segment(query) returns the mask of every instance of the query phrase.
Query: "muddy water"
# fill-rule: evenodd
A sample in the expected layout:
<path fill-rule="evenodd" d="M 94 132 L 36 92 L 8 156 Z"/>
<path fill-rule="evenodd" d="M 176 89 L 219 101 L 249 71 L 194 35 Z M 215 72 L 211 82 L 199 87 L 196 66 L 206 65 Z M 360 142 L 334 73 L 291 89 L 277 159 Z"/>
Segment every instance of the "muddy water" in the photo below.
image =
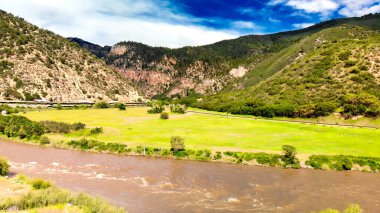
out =
<path fill-rule="evenodd" d="M 380 212 L 380 174 L 374 174 L 354 172 L 341 172 L 305 170 L 288 170 L 284 169 L 183 161 L 137 157 L 129 157 L 104 154 L 98 154 L 48 148 L 21 144 L 0 142 L 0 155 L 8 158 L 11 162 L 11 173 L 23 173 L 30 176 L 51 180 L 61 187 L 76 191 L 83 191 L 90 194 L 102 196 L 114 203 L 124 207 L 130 212 L 296 212 L 309 212 L 313 210 L 319 210 L 330 207 L 342 208 L 351 203 L 358 203 L 368 212 Z"/>

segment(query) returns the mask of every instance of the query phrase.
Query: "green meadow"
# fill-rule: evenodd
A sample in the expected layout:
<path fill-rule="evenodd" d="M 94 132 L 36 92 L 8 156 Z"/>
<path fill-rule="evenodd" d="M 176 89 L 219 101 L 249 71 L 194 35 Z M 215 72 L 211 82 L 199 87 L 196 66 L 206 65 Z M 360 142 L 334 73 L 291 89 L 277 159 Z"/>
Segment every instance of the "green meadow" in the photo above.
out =
<path fill-rule="evenodd" d="M 199 114 L 190 112 L 183 115 L 179 114 L 170 114 L 170 120 L 161 120 L 158 114 L 147 114 L 147 108 L 127 108 L 126 112 L 115 109 L 58 110 L 47 110 L 27 112 L 26 117 L 36 121 L 49 120 L 60 121 L 69 123 L 80 122 L 85 123 L 87 129 L 67 134 L 47 134 L 52 141 L 65 141 L 82 138 L 93 139 L 104 142 L 113 142 L 126 144 L 132 146 L 144 145 L 142 146 L 169 148 L 170 137 L 178 135 L 185 139 L 186 148 L 195 149 L 210 149 L 216 151 L 248 151 L 281 152 L 281 146 L 285 144 L 295 146 L 300 154 L 335 154 L 380 157 L 380 130 L 361 128 L 344 127 L 270 121 L 271 120 L 258 120 L 243 118 L 229 118 L 221 116 Z M 89 128 L 103 127 L 104 133 L 91 136 Z"/>

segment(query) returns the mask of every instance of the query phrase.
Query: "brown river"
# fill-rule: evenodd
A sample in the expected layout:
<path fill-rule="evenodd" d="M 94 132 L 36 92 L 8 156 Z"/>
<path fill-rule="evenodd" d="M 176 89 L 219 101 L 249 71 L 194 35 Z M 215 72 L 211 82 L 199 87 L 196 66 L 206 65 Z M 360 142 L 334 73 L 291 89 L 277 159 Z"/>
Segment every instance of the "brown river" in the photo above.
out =
<path fill-rule="evenodd" d="M 304 212 L 316 211 L 330 207 L 342 209 L 352 203 L 360 204 L 366 212 L 380 212 L 380 174 L 349 172 L 320 171 L 303 169 L 297 170 L 226 164 L 210 163 L 164 159 L 122 156 L 55 149 L 23 144 L 0 142 L 0 156 L 6 157 L 11 163 L 11 174 L 22 173 L 32 177 L 44 178 L 53 182 L 58 186 L 75 191 L 81 191 L 94 195 L 99 195 L 117 205 L 124 207 L 131 213 L 140 212 Z"/>

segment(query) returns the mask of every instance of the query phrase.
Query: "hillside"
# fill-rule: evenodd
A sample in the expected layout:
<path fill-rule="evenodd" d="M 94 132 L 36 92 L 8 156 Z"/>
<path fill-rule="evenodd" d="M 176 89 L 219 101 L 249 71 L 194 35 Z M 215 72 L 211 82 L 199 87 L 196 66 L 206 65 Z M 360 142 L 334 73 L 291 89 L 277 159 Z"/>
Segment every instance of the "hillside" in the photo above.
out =
<path fill-rule="evenodd" d="M 49 31 L 41 29 L 33 25 L 28 23 L 21 18 L 16 17 L 3 11 L 0 11 L 0 99 L 23 100 L 31 100 L 39 98 L 44 98 L 54 101 L 70 101 L 89 100 L 93 101 L 101 99 L 106 100 L 117 100 L 124 101 L 135 100 L 139 98 L 136 90 L 126 83 L 124 76 L 108 66 L 101 60 L 92 55 L 91 53 L 66 39 Z"/>
<path fill-rule="evenodd" d="M 361 115 L 372 117 L 380 115 L 380 32 L 354 25 L 344 25 L 328 28 L 312 35 L 308 36 L 282 51 L 287 53 L 298 52 L 298 57 L 278 72 L 269 78 L 255 85 L 247 87 L 242 90 L 223 93 L 207 97 L 195 105 L 201 108 L 240 114 L 250 114 L 269 117 L 277 116 L 300 117 L 310 117 L 325 116 L 334 112 L 340 112 L 345 116 L 351 117 Z"/>
<path fill-rule="evenodd" d="M 321 23 L 305 29 L 266 35 L 250 35 L 231 40 L 222 41 L 214 44 L 196 47 L 187 47 L 176 49 L 171 49 L 159 47 L 152 47 L 134 42 L 121 42 L 115 45 L 110 49 L 106 47 L 102 49 L 102 58 L 110 65 L 116 68 L 127 77 L 129 83 L 136 87 L 143 94 L 149 98 L 154 97 L 167 97 L 171 98 L 191 96 L 197 94 L 206 95 L 244 89 L 255 85 L 272 76 L 280 71 L 300 57 L 303 51 L 311 50 L 313 45 L 298 45 L 303 39 L 327 29 L 344 25 L 352 25 L 374 30 L 380 28 L 380 14 L 354 18 L 338 19 Z M 98 55 L 99 49 L 87 46 L 84 42 L 74 41 Z M 104 55 L 108 50 L 108 54 Z"/>

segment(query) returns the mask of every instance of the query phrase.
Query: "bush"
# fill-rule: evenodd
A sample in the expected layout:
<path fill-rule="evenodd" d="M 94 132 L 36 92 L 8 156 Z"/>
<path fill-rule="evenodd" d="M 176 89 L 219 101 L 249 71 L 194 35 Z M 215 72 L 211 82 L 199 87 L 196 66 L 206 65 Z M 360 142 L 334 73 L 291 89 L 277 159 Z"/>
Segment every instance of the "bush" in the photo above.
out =
<path fill-rule="evenodd" d="M 0 158 L 0 176 L 6 176 L 8 174 L 9 170 L 9 166 L 8 161 L 2 158 Z"/>
<path fill-rule="evenodd" d="M 290 167 L 295 168 L 300 168 L 300 163 L 298 159 L 296 157 L 296 148 L 292 146 L 288 145 L 283 145 L 282 147 L 284 154 L 282 158 L 282 160 L 287 168 L 289 165 Z"/>
<path fill-rule="evenodd" d="M 45 131 L 44 127 L 38 122 L 36 122 L 32 121 L 25 117 L 21 116 L 16 116 L 12 115 L 14 116 L 0 116 L 0 133 L 2 133 L 8 136 L 9 137 L 18 137 L 22 139 L 25 138 L 39 138 L 39 136 L 43 135 Z"/>
<path fill-rule="evenodd" d="M 187 109 L 186 105 L 176 104 L 171 104 L 169 107 L 171 112 L 176 113 L 184 114 L 185 113 Z"/>
<path fill-rule="evenodd" d="M 126 105 L 122 103 L 116 103 L 115 106 L 115 108 L 117 108 L 122 111 L 126 110 Z"/>
<path fill-rule="evenodd" d="M 38 190 L 50 188 L 53 185 L 50 182 L 39 179 L 36 179 L 32 181 L 31 184 L 33 188 L 34 189 Z"/>
<path fill-rule="evenodd" d="M 72 124 L 71 129 L 72 127 L 72 130 L 76 131 L 84 129 L 86 125 L 83 123 L 80 122 Z"/>
<path fill-rule="evenodd" d="M 49 121 L 40 121 L 39 123 L 43 126 L 44 126 L 46 132 L 49 133 L 69 133 L 71 129 L 71 125 L 63 122 Z"/>
<path fill-rule="evenodd" d="M 43 145 L 50 144 L 50 139 L 46 136 L 42 136 L 39 141 L 40 144 Z"/>
<path fill-rule="evenodd" d="M 96 102 L 94 106 L 94 108 L 99 109 L 105 109 L 110 107 L 110 106 L 107 102 L 103 101 L 98 101 L 100 102 Z"/>
<path fill-rule="evenodd" d="M 175 152 L 181 151 L 185 149 L 184 139 L 182 137 L 178 136 L 173 136 L 171 139 L 171 150 Z"/>
<path fill-rule="evenodd" d="M 379 171 L 380 169 L 380 158 L 370 157 L 352 156 L 334 155 L 336 156 L 318 155 L 313 155 L 309 157 L 310 158 L 306 161 L 306 165 L 308 165 L 316 169 L 331 169 L 340 171 L 343 170 L 350 170 L 352 169 L 354 164 L 361 166 L 361 167 L 366 166 L 370 167 L 370 169 L 374 172 Z"/>
<path fill-rule="evenodd" d="M 103 128 L 101 127 L 97 127 L 95 128 L 90 130 L 90 134 L 98 134 L 103 133 Z"/>
<path fill-rule="evenodd" d="M 161 112 L 160 117 L 160 118 L 165 120 L 169 119 L 169 114 L 166 112 Z"/>
<path fill-rule="evenodd" d="M 150 114 L 158 114 L 164 111 L 165 110 L 164 106 L 158 104 L 154 104 L 146 111 Z"/>
<path fill-rule="evenodd" d="M 63 108 L 61 103 L 57 103 L 57 105 L 55 106 L 57 110 L 62 110 Z"/>

